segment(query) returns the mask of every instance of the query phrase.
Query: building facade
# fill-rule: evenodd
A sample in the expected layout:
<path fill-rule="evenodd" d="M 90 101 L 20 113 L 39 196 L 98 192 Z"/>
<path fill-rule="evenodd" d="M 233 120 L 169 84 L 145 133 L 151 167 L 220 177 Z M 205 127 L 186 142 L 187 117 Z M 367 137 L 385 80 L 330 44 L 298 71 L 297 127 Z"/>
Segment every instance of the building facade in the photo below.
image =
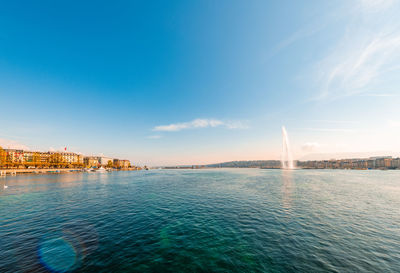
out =
<path fill-rule="evenodd" d="M 99 165 L 99 158 L 94 156 L 88 156 L 83 158 L 84 166 L 87 167 L 91 168 L 92 167 L 98 167 Z"/>
<path fill-rule="evenodd" d="M 128 160 L 124 160 L 114 159 L 113 163 L 114 167 L 119 168 L 129 168 L 130 166 L 130 161 Z"/>
<path fill-rule="evenodd" d="M 101 157 L 98 157 L 99 164 L 104 167 L 108 165 L 111 160 L 111 166 L 113 163 L 113 159 L 109 157 L 99 156 Z"/>
<path fill-rule="evenodd" d="M 23 150 L 11 149 L 4 149 L 4 150 L 6 154 L 6 158 L 7 162 L 14 163 L 23 163 L 24 161 L 24 152 Z"/>

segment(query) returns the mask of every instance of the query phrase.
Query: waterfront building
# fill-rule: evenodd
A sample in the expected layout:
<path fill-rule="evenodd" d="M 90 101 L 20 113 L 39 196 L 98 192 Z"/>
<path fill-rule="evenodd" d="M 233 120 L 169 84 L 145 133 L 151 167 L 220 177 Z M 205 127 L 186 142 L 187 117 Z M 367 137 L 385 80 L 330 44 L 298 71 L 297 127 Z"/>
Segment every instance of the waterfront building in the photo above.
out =
<path fill-rule="evenodd" d="M 34 152 L 30 151 L 24 151 L 24 156 L 23 154 L 24 159 L 23 162 L 26 163 L 32 163 L 33 161 L 34 156 Z"/>
<path fill-rule="evenodd" d="M 23 163 L 27 166 L 47 166 L 49 162 L 50 153 L 46 152 L 30 151 L 24 151 L 24 159 Z"/>
<path fill-rule="evenodd" d="M 368 164 L 366 160 L 362 159 L 358 159 L 353 161 L 352 162 L 352 168 L 355 169 L 366 169 L 368 166 Z"/>
<path fill-rule="evenodd" d="M 84 163 L 83 158 L 84 160 L 84 156 L 80 154 L 77 154 L 79 155 L 75 155 L 77 156 L 77 160 L 78 164 L 83 164 Z"/>
<path fill-rule="evenodd" d="M 113 162 L 113 166 L 116 168 L 120 168 L 121 166 L 120 165 L 120 161 L 122 161 L 118 159 L 114 159 Z"/>
<path fill-rule="evenodd" d="M 40 163 L 45 164 L 50 162 L 50 152 L 38 152 L 37 154 L 39 158 Z"/>
<path fill-rule="evenodd" d="M 6 153 L 6 160 L 11 163 L 23 163 L 24 161 L 24 152 L 23 150 L 11 149 L 4 149 L 4 150 Z"/>
<path fill-rule="evenodd" d="M 400 158 L 395 158 L 397 159 L 392 159 L 391 166 L 391 167 L 396 169 L 400 169 Z"/>
<path fill-rule="evenodd" d="M 384 160 L 383 158 L 379 158 L 375 160 L 376 164 L 375 162 L 377 168 L 383 168 L 384 166 Z"/>
<path fill-rule="evenodd" d="M 372 159 L 376 160 L 375 161 L 375 167 L 378 168 L 387 168 L 391 167 L 392 156 L 385 156 L 383 157 L 373 157 Z"/>
<path fill-rule="evenodd" d="M 114 167 L 119 168 L 129 168 L 130 166 L 130 161 L 128 160 L 124 160 L 114 159 L 113 163 Z"/>
<path fill-rule="evenodd" d="M 375 160 L 371 159 L 368 159 L 367 162 L 367 168 L 372 169 L 374 169 L 376 167 L 375 162 L 376 164 Z"/>
<path fill-rule="evenodd" d="M 53 151 L 49 152 L 27 151 L 16 149 L 0 149 L 0 166 L 24 168 L 33 167 L 39 168 L 48 167 L 56 167 L 60 168 L 67 167 L 78 167 L 84 164 L 89 167 L 107 166 L 108 165 L 113 166 L 113 159 L 109 157 L 99 156 L 84 157 L 84 156 L 76 153 L 68 152 L 57 152 Z M 128 168 L 131 163 L 127 160 L 120 160 L 119 165 L 122 168 Z"/>
<path fill-rule="evenodd" d="M 94 156 L 86 156 L 88 157 L 84 157 L 83 160 L 85 166 L 90 168 L 91 167 L 98 167 L 99 165 L 99 158 Z"/>
<path fill-rule="evenodd" d="M 298 161 L 296 165 L 300 168 L 317 169 L 325 168 L 326 169 L 400 169 L 400 158 L 393 158 L 390 156 L 382 156 L 380 157 L 361 158 L 355 159 L 347 159 L 335 160 L 337 159 L 314 161 Z"/>
<path fill-rule="evenodd" d="M 122 168 L 129 168 L 130 166 L 131 165 L 129 160 L 122 160 Z"/>
<path fill-rule="evenodd" d="M 352 167 L 352 160 L 348 159 L 344 159 L 346 160 L 341 160 L 341 165 L 340 163 L 341 168 L 347 169 L 351 169 Z"/>
<path fill-rule="evenodd" d="M 74 163 L 75 155 L 76 154 L 72 153 L 63 152 L 62 154 L 61 152 L 61 157 L 63 162 L 71 164 Z"/>
<path fill-rule="evenodd" d="M 83 156 L 78 154 L 69 152 L 69 153 L 64 152 L 62 153 L 61 154 L 62 162 L 69 164 L 83 164 Z"/>
<path fill-rule="evenodd" d="M 100 165 L 104 167 L 108 165 L 110 160 L 112 165 L 113 161 L 113 159 L 109 157 L 101 156 L 99 158 L 98 156 L 98 161 Z"/>
<path fill-rule="evenodd" d="M 337 169 L 341 168 L 340 167 L 340 162 L 337 160 L 331 160 L 332 162 L 332 168 Z"/>
<path fill-rule="evenodd" d="M 79 155 L 75 153 L 67 152 L 50 152 L 46 153 L 42 153 L 40 154 L 41 162 L 48 162 L 50 165 L 61 166 L 59 167 L 83 165 L 83 156 Z"/>

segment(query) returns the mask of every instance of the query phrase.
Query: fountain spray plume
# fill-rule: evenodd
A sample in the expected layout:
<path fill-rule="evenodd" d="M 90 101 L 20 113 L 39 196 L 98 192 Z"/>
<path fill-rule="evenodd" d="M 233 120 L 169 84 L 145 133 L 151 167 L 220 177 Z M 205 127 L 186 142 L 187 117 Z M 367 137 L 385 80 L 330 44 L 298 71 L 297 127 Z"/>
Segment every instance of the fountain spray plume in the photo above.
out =
<path fill-rule="evenodd" d="M 292 155 L 289 141 L 287 132 L 285 127 L 283 125 L 282 128 L 282 148 L 281 167 L 283 169 L 294 169 L 294 164 Z"/>

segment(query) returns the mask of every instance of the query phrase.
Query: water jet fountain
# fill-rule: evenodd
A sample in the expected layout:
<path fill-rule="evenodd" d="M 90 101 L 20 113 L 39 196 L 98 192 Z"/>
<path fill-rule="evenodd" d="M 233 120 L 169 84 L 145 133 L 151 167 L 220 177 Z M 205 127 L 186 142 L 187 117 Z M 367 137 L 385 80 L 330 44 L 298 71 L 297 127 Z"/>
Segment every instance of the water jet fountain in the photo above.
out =
<path fill-rule="evenodd" d="M 283 125 L 282 128 L 282 149 L 281 164 L 281 168 L 284 169 L 294 169 L 294 164 L 290 146 L 288 137 L 286 129 Z"/>

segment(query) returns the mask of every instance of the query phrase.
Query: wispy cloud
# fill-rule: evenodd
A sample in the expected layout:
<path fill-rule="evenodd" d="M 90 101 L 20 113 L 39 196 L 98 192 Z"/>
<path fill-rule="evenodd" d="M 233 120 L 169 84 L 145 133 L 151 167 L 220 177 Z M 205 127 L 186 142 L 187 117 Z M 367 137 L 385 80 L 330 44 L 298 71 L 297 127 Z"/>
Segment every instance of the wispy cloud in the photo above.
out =
<path fill-rule="evenodd" d="M 302 148 L 303 151 L 307 152 L 311 152 L 317 150 L 321 145 L 319 143 L 315 142 L 306 142 L 308 143 L 304 143 L 301 148 Z"/>
<path fill-rule="evenodd" d="M 151 135 L 146 137 L 149 139 L 159 139 L 163 137 L 160 135 Z"/>
<path fill-rule="evenodd" d="M 289 36 L 280 42 L 267 54 L 266 59 L 267 60 L 272 57 L 279 53 L 282 50 L 290 46 L 298 41 L 310 36 L 311 36 L 322 30 L 326 25 L 324 23 L 320 23 L 312 22 L 306 26 L 297 30 L 297 31 L 293 33 Z"/>
<path fill-rule="evenodd" d="M 374 90 L 378 90 L 390 80 L 397 79 L 396 74 L 400 69 L 400 26 L 398 20 L 393 19 L 384 12 L 377 14 L 369 14 L 366 10 L 388 9 L 395 1 L 371 0 L 362 0 L 356 8 L 353 15 L 354 19 L 345 29 L 345 35 L 335 44 L 330 52 L 316 64 L 314 76 L 316 76 L 319 93 L 314 99 L 335 99 L 355 95 L 370 93 Z M 370 25 L 365 22 L 365 18 L 374 23 Z M 375 96 L 381 93 L 377 92 Z"/>
<path fill-rule="evenodd" d="M 29 150 L 29 147 L 17 141 L 13 140 L 6 139 L 0 138 L 0 147 L 5 148 L 16 149 Z"/>
<path fill-rule="evenodd" d="M 400 33 L 393 33 L 389 34 L 382 34 L 358 45 L 348 49 L 341 47 L 326 58 L 320 65 L 321 70 L 320 80 L 322 83 L 322 89 L 319 98 L 325 98 L 329 97 L 334 98 L 359 94 L 368 91 L 367 87 L 377 83 L 385 70 L 400 57 Z"/>
<path fill-rule="evenodd" d="M 395 3 L 395 0 L 359 0 L 360 7 L 363 11 L 372 12 L 378 12 L 384 10 L 388 8 L 394 3 Z"/>
<path fill-rule="evenodd" d="M 357 121 L 341 120 L 325 120 L 323 119 L 319 120 L 315 119 L 317 120 L 306 120 L 304 121 L 310 122 L 327 123 L 336 123 L 341 124 L 339 123 L 346 124 L 354 124 L 358 123 Z"/>
<path fill-rule="evenodd" d="M 379 94 L 381 93 L 370 93 L 368 94 L 361 94 L 361 96 L 370 97 L 396 97 L 400 96 L 400 95 L 396 94 L 386 93 Z"/>
<path fill-rule="evenodd" d="M 196 119 L 189 122 L 175 123 L 167 125 L 163 125 L 157 126 L 153 128 L 153 131 L 165 131 L 170 132 L 179 131 L 187 129 L 207 128 L 209 127 L 213 128 L 214 127 L 224 127 L 228 129 L 245 129 L 249 127 L 241 121 L 223 121 L 215 119 Z"/>
<path fill-rule="evenodd" d="M 242 121 L 226 121 L 228 122 L 224 122 L 223 124 L 226 128 L 231 129 L 247 129 L 249 128 L 248 124 Z"/>
<path fill-rule="evenodd" d="M 305 128 L 305 130 L 313 131 L 326 132 L 354 132 L 357 131 L 353 129 L 337 128 Z"/>

